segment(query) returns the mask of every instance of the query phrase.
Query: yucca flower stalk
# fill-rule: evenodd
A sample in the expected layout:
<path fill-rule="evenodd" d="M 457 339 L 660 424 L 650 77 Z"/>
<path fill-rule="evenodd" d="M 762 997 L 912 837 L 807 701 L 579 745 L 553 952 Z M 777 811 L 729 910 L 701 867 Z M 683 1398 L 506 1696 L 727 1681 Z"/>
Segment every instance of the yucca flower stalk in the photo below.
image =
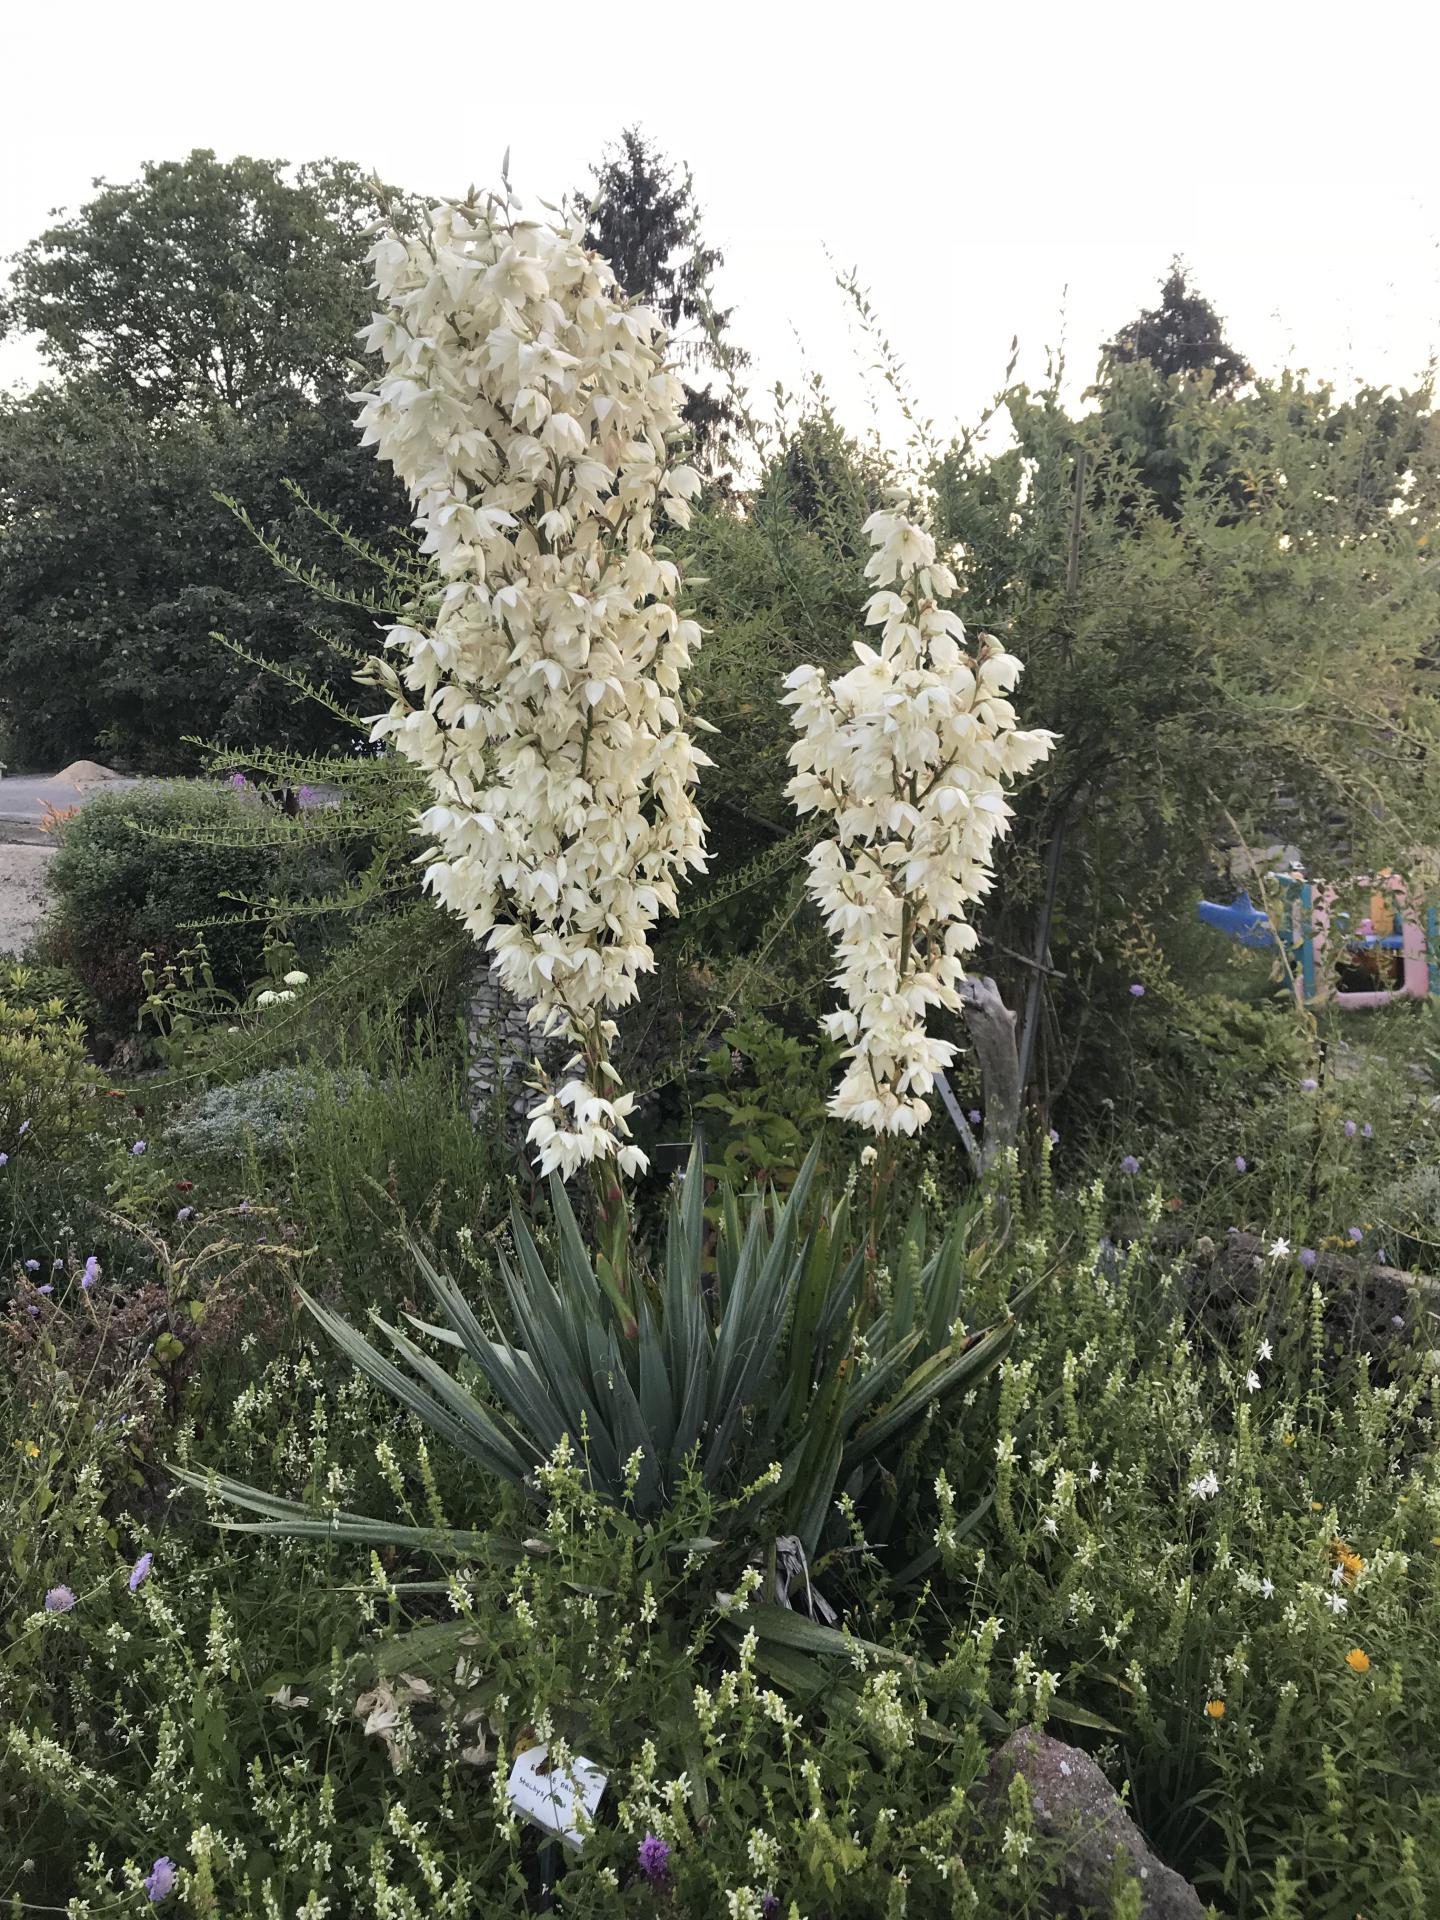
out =
<path fill-rule="evenodd" d="M 809 853 L 809 889 L 835 939 L 843 1005 L 822 1024 L 845 1048 L 845 1069 L 829 1111 L 885 1138 L 916 1133 L 931 1116 L 928 1096 L 957 1049 L 926 1028 L 931 1009 L 960 1010 L 965 957 L 978 942 L 966 913 L 991 887 L 993 845 L 1008 828 L 1007 783 L 1047 757 L 1055 736 L 1043 730 L 1020 731 L 1008 696 L 1022 665 L 987 634 L 972 646 L 960 617 L 942 605 L 957 588 L 911 498 L 898 494 L 864 525 L 873 550 L 865 572 L 875 589 L 866 605 L 867 623 L 881 627 L 878 650 L 857 642 L 858 665 L 832 683 L 817 666 L 802 666 L 785 681 L 799 739 L 790 753 L 796 771 L 787 791 L 799 812 L 829 815 L 834 830 Z"/>
<path fill-rule="evenodd" d="M 375 675 L 392 701 L 373 729 L 425 772 L 433 796 L 420 821 L 431 843 L 425 883 L 488 948 L 501 983 L 529 1010 L 533 1028 L 573 1048 L 557 1085 L 545 1082 L 528 1127 L 541 1173 L 594 1172 L 607 1262 L 623 1276 L 626 1225 L 621 1179 L 645 1167 L 629 1133 L 633 1102 L 611 1063 L 615 1011 L 635 997 L 639 975 L 654 966 L 648 936 L 662 912 L 674 912 L 679 877 L 704 867 L 704 829 L 692 792 L 700 764 L 681 702 L 681 683 L 701 634 L 678 609 L 679 569 L 655 548 L 658 514 L 684 526 L 700 477 L 669 454 L 681 426 L 682 387 L 667 366 L 667 336 L 653 312 L 626 304 L 605 261 L 583 247 L 580 228 L 521 218 L 509 189 L 434 206 L 424 235 L 383 232 L 371 252 L 379 310 L 362 338 L 384 367 L 362 404 L 362 432 L 409 487 L 436 586 L 406 621 L 393 625 Z"/>

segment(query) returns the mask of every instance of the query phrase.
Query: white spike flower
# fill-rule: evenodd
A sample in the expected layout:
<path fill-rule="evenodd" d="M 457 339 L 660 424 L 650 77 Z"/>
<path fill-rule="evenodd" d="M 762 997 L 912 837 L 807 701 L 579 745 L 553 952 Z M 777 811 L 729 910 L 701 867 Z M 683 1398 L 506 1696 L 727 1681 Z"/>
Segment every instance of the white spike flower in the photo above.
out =
<path fill-rule="evenodd" d="M 583 247 L 580 230 L 521 219 L 507 194 L 434 207 L 423 237 L 384 233 L 371 253 L 380 310 L 362 338 L 384 369 L 363 400 L 362 433 L 406 482 L 439 580 L 426 605 L 392 630 L 377 676 L 393 701 L 373 729 L 427 773 L 434 799 L 420 819 L 431 842 L 425 883 L 488 947 L 503 986 L 531 1008 L 531 1024 L 574 1045 L 566 1081 L 532 1111 L 531 1136 L 542 1172 L 613 1158 L 625 1172 L 645 1164 L 629 1140 L 630 1099 L 609 1083 L 610 1012 L 634 998 L 639 975 L 654 965 L 648 937 L 661 913 L 675 911 L 677 879 L 704 866 L 703 824 L 691 795 L 703 756 L 687 733 L 680 683 L 701 638 L 697 624 L 678 612 L 679 570 L 654 550 L 657 513 L 685 525 L 700 478 L 666 451 L 681 424 L 682 387 L 666 367 L 667 337 L 653 312 L 625 305 L 606 263 Z"/>
<path fill-rule="evenodd" d="M 956 1048 L 926 1031 L 931 1008 L 959 1009 L 964 956 L 977 942 L 965 910 L 990 889 L 994 843 L 1009 826 L 1006 782 L 1030 770 L 1050 753 L 1053 734 L 1019 730 L 1008 698 L 1022 667 L 988 635 L 972 648 L 960 618 L 941 604 L 956 592 L 956 580 L 909 500 L 902 497 L 866 521 L 873 552 L 865 572 L 875 589 L 867 604 L 867 623 L 880 626 L 879 650 L 857 643 L 858 665 L 833 683 L 815 666 L 800 667 L 785 682 L 799 739 L 789 755 L 796 771 L 787 791 L 800 812 L 830 815 L 834 832 L 810 852 L 810 888 L 836 941 L 844 1006 L 824 1022 L 832 1037 L 846 1043 L 846 1068 L 829 1110 L 876 1133 L 913 1134 L 930 1118 L 928 1095 Z"/>

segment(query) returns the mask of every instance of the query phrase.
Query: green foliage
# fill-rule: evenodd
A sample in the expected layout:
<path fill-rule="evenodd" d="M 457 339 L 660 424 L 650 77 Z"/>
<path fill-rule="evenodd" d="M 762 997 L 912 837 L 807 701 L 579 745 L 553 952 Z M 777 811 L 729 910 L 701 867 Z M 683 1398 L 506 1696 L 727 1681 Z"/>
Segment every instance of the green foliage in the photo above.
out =
<path fill-rule="evenodd" d="M 93 1001 L 104 1030 L 118 1036 L 135 1025 L 147 993 L 145 971 L 194 947 L 193 928 L 212 919 L 227 895 L 271 896 L 281 880 L 281 860 L 271 849 L 234 844 L 245 812 L 237 794 L 196 782 L 171 782 L 94 795 L 61 829 L 59 847 L 48 873 L 54 907 L 41 932 L 41 952 L 72 969 Z M 215 984 L 231 993 L 241 993 L 261 962 L 266 928 L 259 921 L 212 928 L 206 943 Z M 188 836 L 193 829 L 211 829 L 216 837 L 208 846 Z"/>
<path fill-rule="evenodd" d="M 376 1327 L 397 1359 L 307 1295 L 307 1304 L 347 1357 L 485 1473 L 520 1487 L 564 1445 L 579 1449 L 592 1484 L 604 1502 L 648 1516 L 671 1504 L 691 1472 L 719 1499 L 749 1491 L 741 1515 L 747 1533 L 794 1534 L 811 1562 L 834 1527 L 837 1496 L 862 1517 L 872 1544 L 882 1540 L 903 1494 L 901 1460 L 920 1427 L 997 1364 L 1009 1337 L 1009 1323 L 967 1334 L 958 1321 L 968 1222 L 957 1223 L 927 1261 L 922 1216 L 912 1218 L 888 1296 L 877 1302 L 863 1247 L 852 1247 L 846 1202 L 807 1213 L 815 1152 L 783 1203 L 754 1202 L 745 1216 L 728 1194 L 714 1251 L 714 1284 L 707 1285 L 702 1169 L 697 1151 L 669 1208 L 663 1269 L 628 1295 L 591 1259 L 563 1186 L 550 1183 L 555 1227 L 548 1263 L 518 1207 L 512 1211 L 513 1262 L 502 1248 L 496 1255 L 517 1337 L 492 1338 L 456 1283 L 414 1249 L 440 1322 L 411 1319 L 417 1333 L 463 1355 L 461 1370 L 452 1375 L 416 1339 L 380 1320 Z M 350 1525 L 309 1516 L 226 1481 L 226 1495 L 276 1521 L 310 1530 Z M 359 1537 L 376 1539 L 375 1522 L 361 1520 Z"/>
<path fill-rule="evenodd" d="M 378 214 L 377 189 L 353 167 L 328 161 L 287 174 L 279 163 L 196 152 L 182 161 L 147 167 L 133 184 L 102 183 L 94 201 L 38 238 L 19 254 L 4 319 L 32 330 L 64 382 L 0 400 L 0 706 L 13 734 L 11 758 L 44 770 L 95 753 L 133 769 L 175 773 L 195 764 L 187 736 L 305 750 L 348 742 L 333 716 L 240 658 L 216 653 L 216 628 L 243 636 L 246 648 L 334 691 L 350 679 L 353 651 L 370 645 L 372 625 L 359 601 L 369 565 L 335 530 L 389 551 L 404 549 L 407 507 L 390 474 L 357 445 L 347 393 L 355 332 L 367 317 L 363 232 Z M 273 542 L 311 558 L 319 545 L 354 603 L 333 605 L 323 623 L 303 582 L 276 579 L 265 554 L 218 495 L 239 501 Z M 336 523 L 324 531 L 293 490 L 296 486 Z"/>
<path fill-rule="evenodd" d="M 320 1075 L 297 1067 L 265 1069 L 250 1078 L 214 1087 L 172 1112 L 164 1131 L 178 1158 L 218 1156 L 225 1160 L 242 1161 L 250 1154 L 273 1161 L 286 1153 L 303 1127 L 307 1115 L 320 1090 Z M 338 1091 L 342 1100 L 357 1090 L 361 1082 L 352 1075 Z"/>
<path fill-rule="evenodd" d="M 256 524 L 283 546 L 324 564 L 356 598 L 369 586 L 370 566 L 324 530 L 291 490 L 291 482 L 363 539 L 397 549 L 407 509 L 378 462 L 358 448 L 342 386 L 295 394 L 244 417 L 226 412 L 149 421 L 91 382 L 0 398 L 0 652 L 4 715 L 12 730 L 12 762 L 48 772 L 78 756 L 96 756 L 130 769 L 174 773 L 195 765 L 194 735 L 235 746 L 257 741 L 304 751 L 350 744 L 349 728 L 274 676 L 215 646 L 216 629 L 242 635 L 253 657 L 275 659 L 330 689 L 347 690 L 355 652 L 371 645 L 374 620 L 361 606 L 333 605 L 320 612 L 303 582 L 277 576 L 268 556 L 216 493 L 242 501 Z"/>
<path fill-rule="evenodd" d="M 302 1125 L 289 1135 L 289 1199 L 328 1288 L 362 1310 L 407 1295 L 411 1263 L 406 1244 L 407 1223 L 419 1224 L 434 1247 L 466 1259 L 501 1223 L 516 1172 L 512 1148 L 472 1114 L 460 1030 L 403 1029 L 392 1017 L 381 1016 L 347 1042 L 335 1072 L 317 1073 Z"/>
<path fill-rule="evenodd" d="M 77 213 L 46 230 L 19 252 L 0 325 L 37 332 L 46 359 L 66 377 L 92 377 L 150 419 L 182 412 L 259 407 L 287 389 L 300 392 L 345 366 L 366 316 L 360 236 L 380 215 L 378 188 L 356 167 L 331 160 L 301 167 L 288 179 L 283 163 L 240 156 L 227 163 L 198 148 L 183 160 L 144 165 L 139 180 L 125 183 L 96 182 L 97 195 Z"/>
<path fill-rule="evenodd" d="M 42 1005 L 18 1004 L 8 996 L 0 997 L 0 1146 L 10 1157 L 22 1153 L 54 1161 L 73 1150 L 78 1136 L 94 1127 L 96 1100 L 105 1083 L 86 1055 L 83 1024 L 55 998 Z"/>
<path fill-rule="evenodd" d="M 712 470 L 730 456 L 729 440 L 736 423 L 736 411 L 724 393 L 714 391 L 715 374 L 732 375 L 747 357 L 723 339 L 731 313 L 716 308 L 712 278 L 725 262 L 723 253 L 705 241 L 689 168 L 675 169 L 636 126 L 630 126 L 592 169 L 595 186 L 588 206 L 579 208 L 587 217 L 586 244 L 605 256 L 625 294 L 654 308 L 669 331 L 686 368 L 710 374 L 704 385 L 685 384 L 684 419 L 694 435 L 700 461 Z"/>
<path fill-rule="evenodd" d="M 1333 1353 L 1331 1311 L 1294 1256 L 1272 1260 L 1258 1304 L 1219 1332 L 1190 1318 L 1186 1268 L 1143 1240 L 1118 1249 L 1100 1235 L 1102 1200 L 1097 1186 L 1065 1258 L 1038 1260 L 1039 1280 L 1000 1383 L 995 1533 L 944 1546 L 957 1604 L 1004 1618 L 1012 1654 L 1055 1671 L 1055 1719 L 1099 1732 L 1101 1759 L 1131 1780 L 1137 1816 L 1155 1847 L 1229 1913 L 1262 1915 L 1269 1886 L 1289 1880 L 1307 1917 L 1348 1920 L 1358 1911 L 1424 1913 L 1408 1852 L 1440 1817 L 1435 1774 L 1425 1757 L 1440 1708 L 1436 1379 L 1396 1337 L 1386 1381 L 1363 1359 Z M 974 1458 L 965 1435 L 952 1464 L 958 1486 Z"/>
<path fill-rule="evenodd" d="M 707 1164 L 706 1172 L 738 1191 L 769 1186 L 788 1187 L 796 1178 L 813 1141 L 823 1127 L 839 1048 L 823 1039 L 797 1040 L 769 1021 L 756 1016 L 725 1031 L 722 1044 L 704 1062 L 705 1079 L 719 1084 L 696 1100 L 708 1150 L 716 1157 Z M 722 1116 L 718 1123 L 707 1118 L 712 1113 Z"/>
<path fill-rule="evenodd" d="M 1243 359 L 1224 339 L 1221 321 L 1208 301 L 1189 285 L 1185 265 L 1176 259 L 1163 285 L 1159 308 L 1145 311 L 1121 330 L 1105 350 L 1105 359 L 1114 366 L 1144 360 L 1163 376 L 1208 374 L 1216 391 L 1223 391 L 1251 377 L 1251 371 Z"/>

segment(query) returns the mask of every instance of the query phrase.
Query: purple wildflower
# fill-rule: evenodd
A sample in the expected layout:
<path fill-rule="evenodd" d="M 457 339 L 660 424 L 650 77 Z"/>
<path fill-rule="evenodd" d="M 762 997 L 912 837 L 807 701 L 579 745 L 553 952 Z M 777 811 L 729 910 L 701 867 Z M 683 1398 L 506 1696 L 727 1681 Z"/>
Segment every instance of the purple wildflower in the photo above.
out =
<path fill-rule="evenodd" d="M 1348 1229 L 1348 1237 L 1352 1243 L 1358 1244 L 1363 1238 L 1363 1230 L 1357 1226 L 1353 1226 Z"/>
<path fill-rule="evenodd" d="M 18 1131 L 19 1136 L 22 1137 L 29 1131 L 31 1124 L 31 1120 L 27 1118 L 21 1121 Z"/>
<path fill-rule="evenodd" d="M 1312 1077 L 1306 1077 L 1300 1083 L 1301 1089 L 1305 1091 L 1314 1091 L 1318 1090 L 1318 1080 Z"/>
<path fill-rule="evenodd" d="M 1047 1137 L 1049 1142 L 1052 1147 L 1059 1144 L 1060 1136 L 1056 1129 L 1052 1128 L 1048 1132 Z"/>
<path fill-rule="evenodd" d="M 92 1254 L 86 1260 L 80 1283 L 82 1289 L 87 1291 L 93 1287 L 101 1271 L 98 1257 Z"/>
<path fill-rule="evenodd" d="M 7 1153 L 0 1152 L 0 1167 L 5 1166 L 8 1162 L 9 1157 Z"/>
<path fill-rule="evenodd" d="M 1357 1127 L 1355 1121 L 1347 1118 L 1344 1123 L 1343 1130 L 1347 1138 L 1353 1138 L 1357 1131 Z"/>
<path fill-rule="evenodd" d="M 1138 999 L 1145 996 L 1146 992 L 1146 988 L 1142 983 L 1136 982 L 1131 984 L 1128 990 L 1131 997 Z"/>
<path fill-rule="evenodd" d="M 1243 1175 L 1247 1170 L 1247 1163 L 1243 1155 L 1236 1155 L 1234 1161 L 1234 1165 L 1237 1172 Z"/>
<path fill-rule="evenodd" d="M 1373 1124 L 1366 1122 L 1361 1129 L 1361 1137 L 1367 1140 L 1373 1138 Z"/>
<path fill-rule="evenodd" d="M 1405 1326 L 1405 1321 L 1402 1315 L 1397 1313 L 1392 1315 L 1390 1325 L 1397 1331 L 1403 1330 Z"/>
<path fill-rule="evenodd" d="M 129 1590 L 133 1593 L 142 1585 L 149 1576 L 153 1565 L 153 1554 L 148 1551 L 140 1556 L 130 1574 L 128 1580 Z"/>
<path fill-rule="evenodd" d="M 143 1882 L 145 1891 L 151 1903 L 156 1904 L 165 1900 L 174 1889 L 177 1882 L 177 1870 L 174 1862 L 167 1856 L 161 1856 L 155 1860 L 149 1874 Z"/>
<path fill-rule="evenodd" d="M 184 1205 L 178 1211 L 176 1217 L 177 1222 L 183 1223 L 193 1217 L 194 1209 L 192 1205 Z"/>
<path fill-rule="evenodd" d="M 972 1126 L 979 1126 L 982 1122 L 982 1114 L 980 1110 L 976 1109 L 971 1109 L 967 1115 L 967 1119 Z"/>
<path fill-rule="evenodd" d="M 68 1612 L 76 1605 L 76 1597 L 70 1587 L 62 1583 L 47 1591 L 44 1601 L 44 1610 L 53 1613 Z"/>
<path fill-rule="evenodd" d="M 240 1202 L 236 1211 L 241 1214 L 248 1214 L 251 1210 L 251 1205 L 248 1199 Z"/>
<path fill-rule="evenodd" d="M 315 798 L 315 789 L 308 784 L 302 784 L 297 793 L 297 800 L 302 806 L 311 803 Z"/>
<path fill-rule="evenodd" d="M 37 1286 L 36 1291 L 44 1296 L 52 1295 L 54 1291 L 53 1283 L 48 1282 Z"/>
<path fill-rule="evenodd" d="M 230 775 L 230 785 L 237 790 L 245 788 L 248 784 L 245 774 L 239 770 Z"/>
<path fill-rule="evenodd" d="M 1299 1251 L 1298 1256 L 1299 1262 L 1306 1271 L 1311 1271 L 1315 1268 L 1317 1261 L 1317 1253 L 1313 1248 L 1303 1247 Z"/>
<path fill-rule="evenodd" d="M 1134 1175 L 1140 1170 L 1141 1160 L 1135 1156 L 1127 1154 L 1120 1163 L 1122 1172 L 1128 1175 Z"/>
<path fill-rule="evenodd" d="M 132 1144 L 130 1151 L 132 1155 L 137 1157 L 142 1155 L 146 1152 L 147 1144 L 145 1140 L 138 1140 Z"/>
<path fill-rule="evenodd" d="M 772 1892 L 767 1891 L 761 1898 L 761 1913 L 764 1920 L 773 1920 L 781 1913 L 781 1906 L 778 1897 Z"/>
<path fill-rule="evenodd" d="M 40 1263 L 37 1259 L 25 1259 L 24 1266 L 26 1271 L 32 1273 L 39 1271 Z"/>
<path fill-rule="evenodd" d="M 638 1850 L 637 1859 L 641 1871 L 654 1885 L 668 1880 L 670 1847 L 658 1837 L 647 1833 Z"/>

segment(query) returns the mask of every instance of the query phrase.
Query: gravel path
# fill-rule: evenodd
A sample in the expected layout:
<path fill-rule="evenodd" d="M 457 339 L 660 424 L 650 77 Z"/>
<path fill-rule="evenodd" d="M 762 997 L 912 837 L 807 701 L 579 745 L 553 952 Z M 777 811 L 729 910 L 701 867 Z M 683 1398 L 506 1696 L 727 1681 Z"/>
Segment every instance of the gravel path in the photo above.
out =
<path fill-rule="evenodd" d="M 55 850 L 52 844 L 0 844 L 0 953 L 19 954 L 41 918 L 44 907 L 44 879 L 46 868 Z"/>

